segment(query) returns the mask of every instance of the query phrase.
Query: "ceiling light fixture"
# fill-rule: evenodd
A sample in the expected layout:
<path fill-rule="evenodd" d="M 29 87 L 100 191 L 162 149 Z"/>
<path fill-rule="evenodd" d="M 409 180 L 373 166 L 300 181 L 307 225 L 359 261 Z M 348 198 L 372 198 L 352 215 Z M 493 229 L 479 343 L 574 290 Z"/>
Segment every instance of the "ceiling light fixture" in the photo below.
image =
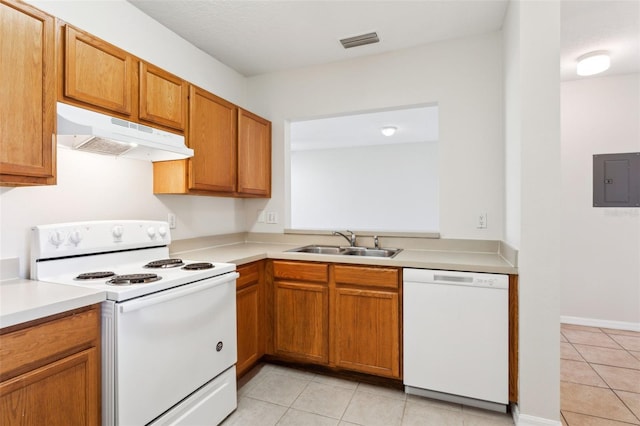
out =
<path fill-rule="evenodd" d="M 386 127 L 382 127 L 381 131 L 384 136 L 391 136 L 395 134 L 397 130 L 397 127 L 391 126 L 384 126 Z"/>
<path fill-rule="evenodd" d="M 579 76 L 588 76 L 597 74 L 607 70 L 610 66 L 610 59 L 607 51 L 594 51 L 581 56 L 576 60 L 578 61 L 576 71 Z"/>

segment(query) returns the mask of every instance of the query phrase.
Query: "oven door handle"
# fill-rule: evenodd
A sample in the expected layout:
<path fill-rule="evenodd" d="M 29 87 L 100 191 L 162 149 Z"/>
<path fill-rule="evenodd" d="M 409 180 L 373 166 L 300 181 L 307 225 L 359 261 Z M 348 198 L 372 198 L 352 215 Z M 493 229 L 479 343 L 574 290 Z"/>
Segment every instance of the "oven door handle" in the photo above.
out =
<path fill-rule="evenodd" d="M 240 275 L 236 272 L 233 272 L 209 279 L 205 280 L 206 282 L 199 285 L 195 283 L 189 284 L 184 286 L 184 289 L 176 289 L 163 292 L 155 296 L 144 297 L 139 299 L 120 304 L 119 309 L 120 313 L 125 313 L 143 309 L 143 308 L 179 298 L 217 286 L 222 283 L 235 280 Z"/>

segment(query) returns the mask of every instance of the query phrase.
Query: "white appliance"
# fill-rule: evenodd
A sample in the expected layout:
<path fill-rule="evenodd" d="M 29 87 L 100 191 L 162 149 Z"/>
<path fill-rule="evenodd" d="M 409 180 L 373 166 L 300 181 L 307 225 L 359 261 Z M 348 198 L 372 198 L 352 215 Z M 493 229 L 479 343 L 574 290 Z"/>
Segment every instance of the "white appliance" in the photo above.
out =
<path fill-rule="evenodd" d="M 169 258 L 170 231 L 167 223 L 154 221 L 93 221 L 37 226 L 32 229 L 31 277 L 38 280 L 104 290 L 108 299 L 102 305 L 102 425 L 215 425 L 225 419 L 237 406 L 235 368 L 237 348 L 236 341 L 235 284 L 238 275 L 233 264 L 200 262 Z"/>
<path fill-rule="evenodd" d="M 403 296 L 404 386 L 407 393 L 505 412 L 508 401 L 508 275 L 413 269 L 403 269 Z"/>
<path fill-rule="evenodd" d="M 107 155 L 119 156 L 149 161 L 164 161 L 188 158 L 194 156 L 194 151 L 186 146 L 184 136 L 88 110 L 64 103 L 57 102 L 57 145 L 77 150 Z"/>

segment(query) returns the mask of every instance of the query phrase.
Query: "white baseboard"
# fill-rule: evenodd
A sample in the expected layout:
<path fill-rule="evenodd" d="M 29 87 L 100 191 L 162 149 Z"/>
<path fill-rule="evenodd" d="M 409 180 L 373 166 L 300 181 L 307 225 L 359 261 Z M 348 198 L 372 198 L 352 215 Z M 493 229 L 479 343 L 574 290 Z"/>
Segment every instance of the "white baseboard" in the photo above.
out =
<path fill-rule="evenodd" d="M 611 329 L 623 330 L 640 332 L 640 323 L 627 322 L 596 319 L 579 317 L 567 316 L 560 316 L 561 323 L 594 327 L 608 328 Z"/>
<path fill-rule="evenodd" d="M 513 417 L 514 423 L 517 426 L 562 426 L 561 421 L 559 420 L 554 420 L 532 416 L 520 413 L 518 405 L 515 404 L 511 404 L 511 409 Z"/>

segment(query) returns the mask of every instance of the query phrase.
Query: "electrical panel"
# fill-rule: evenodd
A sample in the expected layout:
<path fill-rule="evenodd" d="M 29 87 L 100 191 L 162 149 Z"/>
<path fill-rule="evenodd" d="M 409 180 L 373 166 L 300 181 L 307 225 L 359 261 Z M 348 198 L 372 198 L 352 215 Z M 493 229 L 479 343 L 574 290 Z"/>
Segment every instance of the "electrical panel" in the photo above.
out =
<path fill-rule="evenodd" d="M 593 207 L 640 207 L 640 152 L 635 153 L 601 154 L 593 155 Z"/>

